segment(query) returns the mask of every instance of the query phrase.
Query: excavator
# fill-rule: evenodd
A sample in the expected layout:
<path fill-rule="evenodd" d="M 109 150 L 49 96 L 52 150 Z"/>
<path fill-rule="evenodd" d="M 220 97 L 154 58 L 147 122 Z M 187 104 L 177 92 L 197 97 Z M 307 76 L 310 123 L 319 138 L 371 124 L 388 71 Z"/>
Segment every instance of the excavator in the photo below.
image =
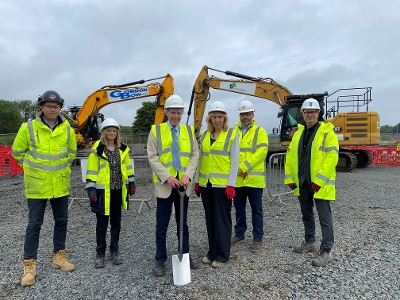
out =
<path fill-rule="evenodd" d="M 68 118 L 71 125 L 74 129 L 78 148 L 83 153 L 83 149 L 87 146 L 92 144 L 101 137 L 99 130 L 104 119 L 103 114 L 99 113 L 100 109 L 107 105 L 126 101 L 148 97 L 152 96 L 156 96 L 156 100 L 155 125 L 165 121 L 164 105 L 168 97 L 174 93 L 173 77 L 169 74 L 165 76 L 146 80 L 141 80 L 124 84 L 103 86 L 103 87 L 89 95 L 82 106 L 75 106 L 69 107 L 69 114 L 63 114 Z M 162 83 L 153 82 L 143 86 L 138 86 L 150 81 L 158 80 L 163 79 Z"/>
<path fill-rule="evenodd" d="M 377 112 L 368 111 L 368 104 L 372 101 L 371 94 L 372 87 L 340 89 L 331 94 L 327 92 L 314 94 L 294 95 L 289 89 L 270 78 L 254 77 L 230 71 L 223 71 L 204 66 L 201 70 L 193 86 L 188 113 L 187 124 L 191 114 L 192 107 L 194 107 L 194 121 L 195 135 L 199 136 L 206 104 L 210 97 L 209 88 L 266 99 L 280 105 L 278 116 L 280 120 L 280 141 L 281 147 L 274 149 L 270 148 L 268 156 L 280 152 L 285 152 L 297 127 L 297 123 L 304 124 L 300 108 L 304 100 L 308 98 L 314 98 L 320 103 L 321 111 L 319 117 L 320 121 L 331 122 L 335 126 L 334 130 L 339 140 L 339 161 L 337 167 L 337 171 L 347 172 L 356 167 L 360 168 L 368 166 L 373 160 L 373 153 L 367 147 L 380 144 L 380 120 Z M 228 79 L 222 79 L 214 75 L 209 75 L 209 70 L 231 76 L 236 78 Z M 350 108 L 351 112 L 341 112 Z M 324 108 L 330 106 L 329 110 Z"/>

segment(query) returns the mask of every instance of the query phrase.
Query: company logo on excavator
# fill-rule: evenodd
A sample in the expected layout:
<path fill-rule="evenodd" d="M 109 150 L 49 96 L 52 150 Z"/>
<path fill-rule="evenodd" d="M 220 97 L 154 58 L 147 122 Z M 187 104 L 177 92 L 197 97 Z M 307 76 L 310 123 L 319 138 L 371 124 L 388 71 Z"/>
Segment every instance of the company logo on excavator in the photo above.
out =
<path fill-rule="evenodd" d="M 334 131 L 337 132 L 343 132 L 343 128 L 340 126 L 336 126 L 335 128 L 334 126 Z"/>
<path fill-rule="evenodd" d="M 245 83 L 225 82 L 221 82 L 220 87 L 220 89 L 230 91 L 246 94 L 250 94 L 252 95 L 255 93 L 256 85 L 252 83 Z"/>
<path fill-rule="evenodd" d="M 120 90 L 116 90 L 110 91 L 108 92 L 110 100 L 115 99 L 121 100 L 125 99 L 129 99 L 134 98 L 145 96 L 149 94 L 148 89 L 149 88 L 141 88 L 139 89 Z"/>

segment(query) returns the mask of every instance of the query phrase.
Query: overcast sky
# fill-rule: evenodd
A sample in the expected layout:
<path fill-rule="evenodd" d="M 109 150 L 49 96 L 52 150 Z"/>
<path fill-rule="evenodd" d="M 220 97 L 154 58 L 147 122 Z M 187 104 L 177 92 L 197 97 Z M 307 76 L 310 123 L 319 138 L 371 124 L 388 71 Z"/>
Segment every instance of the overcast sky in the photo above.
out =
<path fill-rule="evenodd" d="M 235 1 L 219 0 L 187 1 L 179 0 L 113 1 L 91 0 L 0 0 L 1 21 L 0 26 L 0 99 L 10 100 L 35 99 L 47 89 L 54 89 L 66 100 L 66 106 L 82 105 L 86 97 L 103 86 L 164 76 L 169 73 L 174 77 L 175 93 L 181 96 L 188 106 L 194 81 L 204 65 L 221 70 L 228 70 L 256 77 L 270 77 L 296 94 L 332 92 L 341 88 L 372 86 L 372 102 L 368 108 L 380 113 L 381 125 L 395 125 L 400 122 L 400 17 L 400 2 L 396 0 L 371 1 L 367 0 L 350 1 L 304 0 L 247 0 Z M 211 98 L 207 106 L 215 100 L 223 101 L 227 105 L 231 125 L 238 119 L 237 106 L 244 99 L 252 101 L 256 107 L 255 120 L 269 132 L 279 125 L 278 106 L 267 100 L 210 89 Z M 154 96 L 106 106 L 101 112 L 107 117 L 113 117 L 122 125 L 131 125 L 138 109 L 143 101 L 154 101 Z M 230 78 L 222 74 L 215 74 L 222 78 Z"/>

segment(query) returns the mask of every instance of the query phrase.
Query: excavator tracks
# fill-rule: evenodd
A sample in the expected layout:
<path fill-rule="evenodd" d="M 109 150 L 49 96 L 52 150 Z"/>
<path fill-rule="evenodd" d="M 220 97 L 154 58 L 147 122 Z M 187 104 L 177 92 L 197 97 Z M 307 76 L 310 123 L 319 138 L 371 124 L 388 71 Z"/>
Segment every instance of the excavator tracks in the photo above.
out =
<path fill-rule="evenodd" d="M 353 153 L 349 151 L 339 151 L 339 159 L 336 169 L 339 172 L 348 172 L 357 167 L 357 156 Z"/>
<path fill-rule="evenodd" d="M 362 150 L 355 153 L 357 160 L 357 168 L 364 168 L 368 166 L 372 163 L 374 157 L 372 152 L 366 150 Z"/>

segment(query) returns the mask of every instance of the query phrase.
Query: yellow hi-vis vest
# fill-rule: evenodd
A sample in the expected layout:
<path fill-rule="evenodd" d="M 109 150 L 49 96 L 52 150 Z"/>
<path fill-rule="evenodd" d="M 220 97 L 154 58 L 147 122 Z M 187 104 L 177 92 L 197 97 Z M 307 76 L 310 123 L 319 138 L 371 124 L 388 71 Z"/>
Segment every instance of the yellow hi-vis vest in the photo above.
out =
<path fill-rule="evenodd" d="M 326 200 L 335 200 L 336 193 L 335 192 L 336 166 L 338 162 L 338 158 L 339 146 L 337 137 L 333 130 L 334 126 L 332 123 L 328 122 L 329 123 L 320 122 L 321 125 L 318 129 L 312 142 L 311 151 L 310 167 L 311 181 L 321 187 L 319 191 L 314 194 L 314 198 Z M 299 196 L 299 183 L 298 172 L 299 164 L 298 149 L 301 138 L 305 128 L 302 124 L 298 124 L 298 129 L 295 133 L 289 146 L 286 154 L 284 183 L 287 184 L 295 183 L 297 187 L 294 191 L 294 195 Z"/>
<path fill-rule="evenodd" d="M 266 162 L 265 161 L 268 151 L 268 137 L 264 128 L 257 126 L 254 119 L 251 126 L 244 136 L 242 136 L 242 131 L 239 127 L 241 126 L 241 122 L 237 122 L 236 124 L 240 142 L 240 154 L 239 167 L 242 172 L 248 174 L 245 178 L 242 176 L 237 176 L 236 187 L 246 187 L 265 188 L 266 184 L 265 167 Z"/>
<path fill-rule="evenodd" d="M 95 187 L 97 191 L 97 201 L 93 204 L 91 200 L 91 208 L 93 212 L 105 215 L 110 215 L 110 198 L 111 194 L 110 185 L 111 174 L 110 169 L 110 165 L 104 152 L 105 146 L 98 140 L 92 147 L 92 151 L 88 159 L 86 178 L 87 182 L 85 188 Z M 126 185 L 134 181 L 134 171 L 130 160 L 129 153 L 130 148 L 124 144 L 121 144 L 121 146 L 118 150 L 120 155 L 120 165 L 122 177 L 122 207 L 127 210 L 128 206 L 127 197 L 128 193 Z"/>
<path fill-rule="evenodd" d="M 202 154 L 199 177 L 199 185 L 205 187 L 206 187 L 209 180 L 213 187 L 225 187 L 228 185 L 230 170 L 231 168 L 230 151 L 232 143 L 236 135 L 236 129 L 230 128 L 230 129 L 221 131 L 216 141 L 211 146 L 211 135 L 209 131 L 204 131 L 201 137 L 200 141 Z"/>
<path fill-rule="evenodd" d="M 176 170 L 173 165 L 173 160 L 172 147 L 173 139 L 172 135 L 171 130 L 167 122 L 159 124 L 153 125 L 152 124 L 151 131 L 156 142 L 157 147 L 157 151 L 160 161 L 163 165 L 169 172 L 172 176 L 176 177 L 178 174 L 178 179 L 181 180 L 188 165 L 190 161 L 194 144 L 194 127 L 180 124 L 179 127 L 179 138 L 178 142 L 179 148 L 179 153 L 181 168 L 180 170 Z M 156 174 L 153 171 L 153 178 L 154 182 L 160 182 L 160 181 Z"/>
<path fill-rule="evenodd" d="M 58 119 L 59 123 L 52 131 L 41 119 L 41 114 L 38 113 L 36 119 L 22 124 L 13 143 L 12 150 L 12 155 L 24 169 L 24 176 L 25 196 L 29 199 L 44 199 L 57 198 L 69 195 L 70 191 L 70 175 L 71 171 L 70 166 L 75 158 L 77 148 L 74 131 L 70 126 L 68 121 L 64 118 L 60 116 Z"/>

